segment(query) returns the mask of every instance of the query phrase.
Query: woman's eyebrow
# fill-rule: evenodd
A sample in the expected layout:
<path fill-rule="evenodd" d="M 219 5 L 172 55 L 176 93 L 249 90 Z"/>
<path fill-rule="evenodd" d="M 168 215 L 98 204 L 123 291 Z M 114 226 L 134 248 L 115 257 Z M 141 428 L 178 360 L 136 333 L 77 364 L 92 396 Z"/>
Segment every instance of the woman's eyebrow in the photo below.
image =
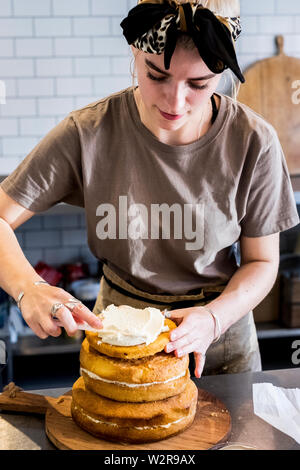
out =
<path fill-rule="evenodd" d="M 152 62 L 148 59 L 145 59 L 145 61 L 146 65 L 156 71 L 166 76 L 171 77 L 172 75 L 160 69 Z M 187 80 L 191 81 L 195 81 L 204 80 L 211 78 L 212 78 L 216 75 L 214 74 L 210 74 L 208 75 L 196 78 L 190 78 Z"/>

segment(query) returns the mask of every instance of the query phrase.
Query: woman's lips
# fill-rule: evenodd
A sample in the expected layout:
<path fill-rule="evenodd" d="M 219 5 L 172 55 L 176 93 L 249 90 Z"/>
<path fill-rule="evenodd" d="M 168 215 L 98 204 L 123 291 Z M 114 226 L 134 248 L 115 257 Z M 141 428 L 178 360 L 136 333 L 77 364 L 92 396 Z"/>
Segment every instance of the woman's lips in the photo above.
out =
<path fill-rule="evenodd" d="M 163 117 L 168 120 L 177 120 L 183 117 L 183 115 L 177 115 L 169 114 L 164 112 L 159 109 L 160 112 Z"/>

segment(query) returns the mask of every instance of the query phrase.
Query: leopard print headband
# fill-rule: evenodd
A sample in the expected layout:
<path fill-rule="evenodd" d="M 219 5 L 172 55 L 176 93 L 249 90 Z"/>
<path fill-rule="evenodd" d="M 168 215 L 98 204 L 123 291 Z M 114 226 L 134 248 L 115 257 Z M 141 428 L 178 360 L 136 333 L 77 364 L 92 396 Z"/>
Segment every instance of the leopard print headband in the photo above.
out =
<path fill-rule="evenodd" d="M 182 32 L 187 32 L 187 28 L 184 11 L 183 4 L 179 3 L 175 0 L 139 0 L 138 4 L 147 4 L 145 3 L 160 4 L 169 3 L 170 5 L 174 5 L 177 10 L 177 14 L 175 19 L 177 26 L 178 30 Z M 240 17 L 225 17 L 215 14 L 216 18 L 227 27 L 231 34 L 233 41 L 236 42 L 242 31 Z M 167 30 L 171 21 L 174 21 L 174 18 L 170 17 L 163 19 L 161 24 L 155 25 L 152 32 L 162 33 L 165 40 Z M 191 3 L 193 18 L 197 9 L 205 9 L 200 2 L 200 4 L 195 2 L 196 3 Z M 139 48 L 139 38 L 136 43 L 135 47 Z M 150 35 L 152 33 L 149 31 Z"/>
<path fill-rule="evenodd" d="M 223 17 L 215 14 L 210 10 L 197 3 L 186 3 L 180 4 L 175 0 L 140 0 L 139 4 L 130 11 L 127 17 L 120 23 L 127 41 L 136 48 L 148 53 L 159 54 L 165 53 L 165 68 L 169 69 L 171 58 L 175 49 L 178 36 L 182 32 L 190 35 L 194 41 L 200 55 L 210 70 L 219 74 L 227 68 L 231 69 L 243 84 L 245 80 L 237 62 L 234 44 L 241 33 L 240 17 Z"/>

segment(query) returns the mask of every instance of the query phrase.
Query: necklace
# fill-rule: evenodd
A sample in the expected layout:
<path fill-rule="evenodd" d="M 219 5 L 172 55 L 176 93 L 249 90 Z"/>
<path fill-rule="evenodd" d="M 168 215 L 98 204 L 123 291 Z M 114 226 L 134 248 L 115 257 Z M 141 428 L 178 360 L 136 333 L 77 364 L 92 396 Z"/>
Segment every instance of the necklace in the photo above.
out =
<path fill-rule="evenodd" d="M 200 139 L 203 128 L 203 126 L 205 119 L 207 107 L 208 102 L 207 104 L 206 102 L 206 104 L 203 111 L 199 125 L 199 132 L 197 140 L 199 140 Z M 210 120 L 211 122 L 211 118 L 210 116 Z"/>

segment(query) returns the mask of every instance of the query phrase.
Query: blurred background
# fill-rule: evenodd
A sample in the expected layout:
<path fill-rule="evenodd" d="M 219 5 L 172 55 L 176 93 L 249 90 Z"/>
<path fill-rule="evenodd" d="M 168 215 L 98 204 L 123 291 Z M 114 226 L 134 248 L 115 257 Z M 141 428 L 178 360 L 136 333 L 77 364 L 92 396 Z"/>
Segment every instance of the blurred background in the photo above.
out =
<path fill-rule="evenodd" d="M 130 71 L 133 67 L 129 46 L 122 35 L 120 22 L 137 2 L 131 0 L 0 0 L 0 181 L 10 174 L 41 139 L 70 112 L 133 84 Z M 92 307 L 100 282 L 101 266 L 90 252 L 87 245 L 85 215 L 82 209 L 65 205 L 59 205 L 40 215 L 36 216 L 16 230 L 16 236 L 29 262 L 52 284 L 62 286 Z M 38 340 L 24 323 L 14 302 L 1 290 L 0 297 L 0 339 L 6 350 L 6 363 L 2 375 L 3 384 L 13 379 L 22 388 L 40 388 L 72 385 L 79 372 L 78 358 L 82 334 L 70 339 L 64 334 L 58 339 Z M 298 366 L 292 355 L 300 339 L 300 281 L 298 277 L 300 270 L 300 250 L 299 227 L 281 234 L 281 264 L 277 282 L 269 296 L 255 311 L 264 370 Z M 245 71 L 259 61 L 276 56 L 278 52 L 277 36 L 283 36 L 285 54 L 300 61 L 300 0 L 241 0 L 241 17 L 243 32 L 237 43 L 237 53 L 241 68 Z M 289 166 L 296 202 L 300 204 L 299 172 L 294 157 L 293 166 Z M 274 96 L 283 89 L 279 78 L 274 76 L 270 87 Z M 229 77 L 225 75 L 219 91 L 227 94 L 231 94 Z M 291 103 L 291 88 L 285 88 L 286 103 Z M 300 104 L 294 103 L 294 108 L 300 117 Z M 293 132 L 300 135 L 300 128 L 294 124 Z M 291 75 L 290 80 L 300 80 L 300 75 Z M 252 88 L 253 97 L 258 91 Z"/>

